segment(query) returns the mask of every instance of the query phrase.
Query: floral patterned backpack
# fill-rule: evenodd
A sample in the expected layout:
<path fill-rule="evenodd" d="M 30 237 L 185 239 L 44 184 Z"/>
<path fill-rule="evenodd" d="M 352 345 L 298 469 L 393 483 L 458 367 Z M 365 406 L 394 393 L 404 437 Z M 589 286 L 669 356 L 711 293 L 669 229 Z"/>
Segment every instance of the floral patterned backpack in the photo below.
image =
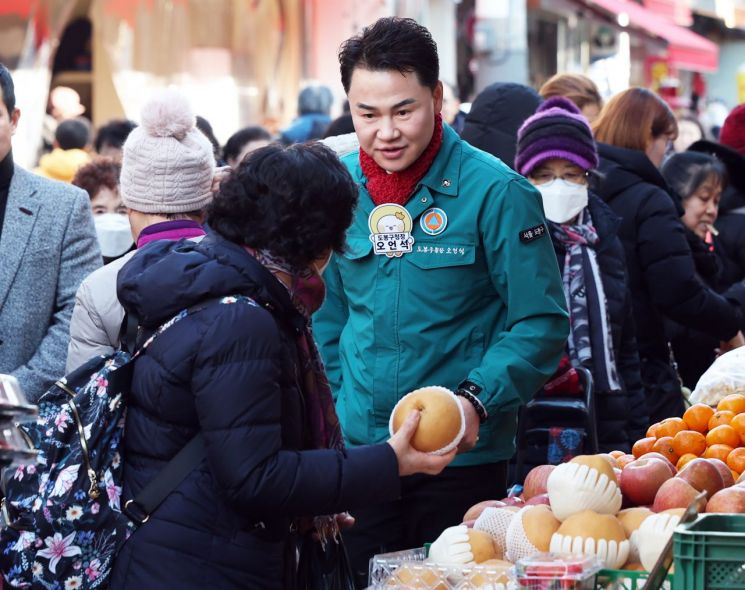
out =
<path fill-rule="evenodd" d="M 13 474 L 7 474 L 0 524 L 0 568 L 6 586 L 21 588 L 43 588 L 53 590 L 100 589 L 107 588 L 115 556 L 128 537 L 204 457 L 203 437 L 197 435 L 136 498 L 122 506 L 120 502 L 123 477 L 123 461 L 120 453 L 126 413 L 126 397 L 129 393 L 135 361 L 160 334 L 187 315 L 206 307 L 202 305 L 184 310 L 159 328 L 133 355 L 123 349 L 106 356 L 97 356 L 60 380 L 39 399 L 39 420 L 19 426 L 39 452 L 37 465 L 19 466 Z M 219 298 L 218 303 L 254 302 L 246 296 Z"/>

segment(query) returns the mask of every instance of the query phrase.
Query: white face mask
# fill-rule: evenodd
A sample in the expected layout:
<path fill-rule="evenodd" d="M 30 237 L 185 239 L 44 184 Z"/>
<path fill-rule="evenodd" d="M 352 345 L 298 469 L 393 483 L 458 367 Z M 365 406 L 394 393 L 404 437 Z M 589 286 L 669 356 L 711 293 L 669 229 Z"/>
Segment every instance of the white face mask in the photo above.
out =
<path fill-rule="evenodd" d="M 534 186 L 541 194 L 546 218 L 552 222 L 561 224 L 571 220 L 581 212 L 588 205 L 588 185 L 572 183 L 560 178 L 557 178 L 548 183 Z"/>
<path fill-rule="evenodd" d="M 131 247 L 133 243 L 131 228 L 127 216 L 117 213 L 106 213 L 94 216 L 94 222 L 97 235 L 102 254 L 105 258 L 115 258 L 120 256 L 127 252 Z"/>

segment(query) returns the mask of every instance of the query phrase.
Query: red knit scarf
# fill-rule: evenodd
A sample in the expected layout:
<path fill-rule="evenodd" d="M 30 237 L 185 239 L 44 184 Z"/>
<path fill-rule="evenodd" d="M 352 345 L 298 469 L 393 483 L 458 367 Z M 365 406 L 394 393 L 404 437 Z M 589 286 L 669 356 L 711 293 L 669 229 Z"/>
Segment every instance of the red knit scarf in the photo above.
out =
<path fill-rule="evenodd" d="M 392 203 L 403 206 L 413 194 L 418 183 L 430 168 L 442 144 L 443 134 L 442 118 L 440 114 L 436 114 L 433 134 L 430 142 L 418 159 L 407 168 L 400 172 L 389 173 L 377 164 L 364 150 L 360 149 L 359 156 L 362 171 L 367 179 L 367 189 L 373 201 L 377 205 Z"/>

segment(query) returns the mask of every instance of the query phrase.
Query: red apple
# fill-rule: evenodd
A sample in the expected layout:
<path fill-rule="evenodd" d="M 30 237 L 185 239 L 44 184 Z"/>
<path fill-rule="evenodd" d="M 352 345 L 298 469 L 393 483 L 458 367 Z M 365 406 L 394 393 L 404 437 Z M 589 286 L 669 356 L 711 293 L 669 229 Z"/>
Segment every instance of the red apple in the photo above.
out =
<path fill-rule="evenodd" d="M 735 483 L 734 478 L 732 472 L 726 464 L 720 459 L 711 458 L 706 460 L 715 466 L 719 471 L 722 477 L 723 481 L 725 487 L 732 487 Z"/>
<path fill-rule="evenodd" d="M 540 494 L 536 496 L 531 497 L 524 505 L 536 505 L 541 504 L 550 505 L 549 497 L 547 493 L 543 493 L 545 494 Z"/>
<path fill-rule="evenodd" d="M 538 495 L 547 493 L 547 487 L 546 483 L 551 472 L 555 469 L 555 465 L 542 465 L 532 469 L 526 476 L 523 487 L 523 496 L 526 501 Z"/>
<path fill-rule="evenodd" d="M 629 500 L 632 505 L 645 505 L 654 502 L 656 494 L 664 482 L 673 477 L 667 464 L 662 460 L 655 458 L 649 458 L 645 456 L 626 466 L 621 473 L 620 485 L 622 493 Z"/>
<path fill-rule="evenodd" d="M 723 489 L 713 495 L 708 502 L 706 508 L 706 512 L 715 513 L 745 513 L 745 488 L 737 485 L 732 487 Z"/>
<path fill-rule="evenodd" d="M 506 505 L 505 503 L 500 501 L 494 500 L 486 500 L 478 503 L 474 505 L 464 514 L 463 521 L 476 520 L 484 510 L 485 508 L 490 507 L 501 507 Z"/>
<path fill-rule="evenodd" d="M 724 482 L 718 468 L 712 463 L 706 459 L 700 458 L 689 461 L 678 474 L 677 477 L 686 481 L 699 491 L 706 491 L 707 499 L 712 497 L 715 493 L 724 488 Z"/>
<path fill-rule="evenodd" d="M 677 471 L 676 467 L 665 456 L 660 453 L 656 452 L 650 452 L 641 456 L 640 458 L 655 458 L 660 459 L 666 462 L 670 469 L 672 475 L 676 475 Z"/>
<path fill-rule="evenodd" d="M 652 509 L 655 513 L 674 508 L 687 508 L 696 498 L 699 492 L 689 483 L 686 480 L 676 477 L 666 480 L 659 489 L 655 498 Z M 700 510 L 703 510 L 705 506 L 705 501 L 701 501 Z"/>

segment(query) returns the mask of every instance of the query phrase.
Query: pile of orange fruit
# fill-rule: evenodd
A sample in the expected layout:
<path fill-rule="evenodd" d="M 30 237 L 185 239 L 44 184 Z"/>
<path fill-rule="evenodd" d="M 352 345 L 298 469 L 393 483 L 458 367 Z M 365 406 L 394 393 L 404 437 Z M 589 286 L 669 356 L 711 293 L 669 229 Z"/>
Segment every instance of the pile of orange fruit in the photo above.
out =
<path fill-rule="evenodd" d="M 669 418 L 650 426 L 645 437 L 633 444 L 632 453 L 636 459 L 649 452 L 657 452 L 669 459 L 679 470 L 688 462 L 698 457 L 718 459 L 726 463 L 736 481 L 745 470 L 745 395 L 733 394 L 727 396 L 720 401 L 715 409 L 705 404 L 696 404 L 687 409 L 682 418 Z"/>

